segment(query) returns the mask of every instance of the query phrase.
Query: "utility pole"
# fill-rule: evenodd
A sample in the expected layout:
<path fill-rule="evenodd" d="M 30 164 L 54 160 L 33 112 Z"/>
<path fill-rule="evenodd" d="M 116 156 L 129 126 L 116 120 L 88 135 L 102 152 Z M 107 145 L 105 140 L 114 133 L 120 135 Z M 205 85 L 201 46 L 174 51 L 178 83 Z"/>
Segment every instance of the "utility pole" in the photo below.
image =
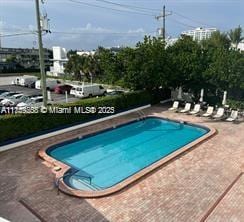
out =
<path fill-rule="evenodd" d="M 0 50 L 2 47 L 2 40 L 1 35 L 3 35 L 1 28 L 1 25 L 0 27 Z M 0 24 L 1 22 L 1 16 L 0 18 Z"/>
<path fill-rule="evenodd" d="M 42 88 L 43 102 L 43 106 L 46 107 L 47 105 L 47 98 L 46 81 L 45 67 L 44 60 L 44 52 L 43 48 L 42 35 L 41 20 L 40 13 L 39 0 L 35 0 L 36 10 L 37 29 L 38 35 L 39 53 L 40 68 L 41 74 L 41 84 Z"/>
<path fill-rule="evenodd" d="M 156 16 L 157 21 L 158 20 L 163 19 L 163 27 L 159 29 L 161 31 L 160 34 L 165 42 L 166 36 L 166 16 L 172 15 L 172 14 L 171 12 L 167 14 L 166 13 L 166 8 L 164 4 L 163 9 L 163 13 L 158 16 Z"/>
<path fill-rule="evenodd" d="M 165 23 L 165 6 L 164 4 L 163 11 L 163 40 L 165 40 L 165 35 L 166 37 L 165 33 L 166 29 L 165 31 L 166 28 Z"/>

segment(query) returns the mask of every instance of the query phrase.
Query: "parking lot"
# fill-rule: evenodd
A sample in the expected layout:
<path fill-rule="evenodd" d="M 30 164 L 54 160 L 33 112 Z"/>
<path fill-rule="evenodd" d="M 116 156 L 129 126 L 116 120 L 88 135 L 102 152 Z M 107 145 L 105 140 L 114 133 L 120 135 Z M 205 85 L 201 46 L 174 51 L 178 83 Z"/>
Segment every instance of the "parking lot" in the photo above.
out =
<path fill-rule="evenodd" d="M 0 85 L 0 90 L 7 90 L 12 92 L 23 93 L 25 95 L 37 95 L 42 94 L 41 90 L 40 90 L 33 88 L 29 88 L 20 86 L 10 85 L 2 85 L 1 87 Z M 66 99 L 64 94 L 58 94 L 51 92 L 51 100 L 48 102 L 53 103 L 65 103 L 66 101 Z M 73 97 L 75 96 L 68 95 L 68 102 L 74 102 L 78 100 L 80 99 Z"/>
<path fill-rule="evenodd" d="M 9 77 L 0 77 L 0 90 L 7 90 L 13 92 L 22 93 L 25 95 L 37 95 L 42 94 L 41 90 L 33 88 L 22 87 L 22 86 L 11 85 L 12 79 L 13 81 L 16 77 L 17 76 L 13 76 Z M 49 100 L 49 103 L 65 103 L 66 101 L 65 95 L 63 94 L 57 94 L 53 92 L 51 92 L 51 100 Z M 68 102 L 74 102 L 78 100 L 80 99 L 73 97 L 75 96 L 68 95 Z"/>

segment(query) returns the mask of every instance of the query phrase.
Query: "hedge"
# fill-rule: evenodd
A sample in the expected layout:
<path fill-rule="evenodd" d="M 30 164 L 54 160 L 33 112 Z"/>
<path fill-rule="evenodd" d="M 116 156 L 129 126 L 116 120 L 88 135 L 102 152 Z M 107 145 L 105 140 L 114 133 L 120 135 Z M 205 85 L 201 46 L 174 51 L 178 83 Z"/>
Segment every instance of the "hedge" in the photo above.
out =
<path fill-rule="evenodd" d="M 233 109 L 239 109 L 244 110 L 244 101 L 231 100 L 227 100 L 227 104 Z"/>
<path fill-rule="evenodd" d="M 49 130 L 53 130 L 73 125 L 79 123 L 102 117 L 105 115 L 99 114 L 54 114 L 49 113 L 45 114 L 26 114 L 8 115 L 0 116 L 0 144 L 10 140 L 23 137 L 32 136 L 38 133 L 38 134 L 45 133 Z M 150 93 L 144 91 L 140 91 L 117 96 L 94 98 L 88 99 L 84 99 L 74 103 L 69 104 L 69 107 L 75 107 L 79 106 L 86 107 L 105 107 L 103 106 L 115 107 L 115 111 L 116 113 L 136 107 L 151 103 L 152 97 Z M 67 104 L 59 106 L 63 107 L 67 107 Z"/>

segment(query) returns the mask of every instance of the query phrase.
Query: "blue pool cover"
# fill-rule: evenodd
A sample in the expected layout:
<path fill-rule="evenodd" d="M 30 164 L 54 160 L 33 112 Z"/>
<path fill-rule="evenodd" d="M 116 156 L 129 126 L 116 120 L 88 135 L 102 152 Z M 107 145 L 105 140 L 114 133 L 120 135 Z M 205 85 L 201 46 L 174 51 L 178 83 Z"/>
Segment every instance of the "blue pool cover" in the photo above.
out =
<path fill-rule="evenodd" d="M 137 121 L 117 128 L 99 133 L 95 135 L 56 146 L 49 149 L 48 154 L 54 158 L 76 169 L 77 175 L 76 180 L 79 176 L 81 182 L 82 179 L 87 182 L 91 179 L 91 186 L 95 189 L 105 189 L 115 185 L 146 167 L 168 155 L 202 136 L 206 134 L 209 130 L 205 128 L 153 117 L 149 117 L 144 120 Z M 72 186 L 77 189 L 84 189 L 82 184 L 73 182 Z M 75 178 L 75 174 L 72 176 Z"/>

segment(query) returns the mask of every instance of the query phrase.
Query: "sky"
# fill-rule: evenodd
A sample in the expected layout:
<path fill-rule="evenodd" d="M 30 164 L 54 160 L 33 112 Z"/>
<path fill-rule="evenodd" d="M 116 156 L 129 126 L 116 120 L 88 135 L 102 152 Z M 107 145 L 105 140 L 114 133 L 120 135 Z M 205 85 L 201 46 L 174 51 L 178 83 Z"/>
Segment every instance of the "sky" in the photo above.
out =
<path fill-rule="evenodd" d="M 162 26 L 162 21 L 155 20 L 155 16 L 162 14 L 163 5 L 165 5 L 167 14 L 171 14 L 166 17 L 166 35 L 172 37 L 178 37 L 182 31 L 193 29 L 197 27 L 215 27 L 222 31 L 227 31 L 240 25 L 244 28 L 244 0 L 44 0 L 44 4 L 40 4 L 41 12 L 43 14 L 47 13 L 50 23 L 50 29 L 51 33 L 43 36 L 44 47 L 60 46 L 69 49 L 90 50 L 95 49 L 99 46 L 109 47 L 122 46 L 134 46 L 137 42 L 142 40 L 145 35 L 156 35 L 156 30 Z M 0 0 L 0 30 L 2 47 L 37 47 L 37 36 L 33 33 L 36 29 L 35 4 L 35 0 Z M 7 36 L 8 34 L 29 33 L 25 35 L 13 36 Z"/>

